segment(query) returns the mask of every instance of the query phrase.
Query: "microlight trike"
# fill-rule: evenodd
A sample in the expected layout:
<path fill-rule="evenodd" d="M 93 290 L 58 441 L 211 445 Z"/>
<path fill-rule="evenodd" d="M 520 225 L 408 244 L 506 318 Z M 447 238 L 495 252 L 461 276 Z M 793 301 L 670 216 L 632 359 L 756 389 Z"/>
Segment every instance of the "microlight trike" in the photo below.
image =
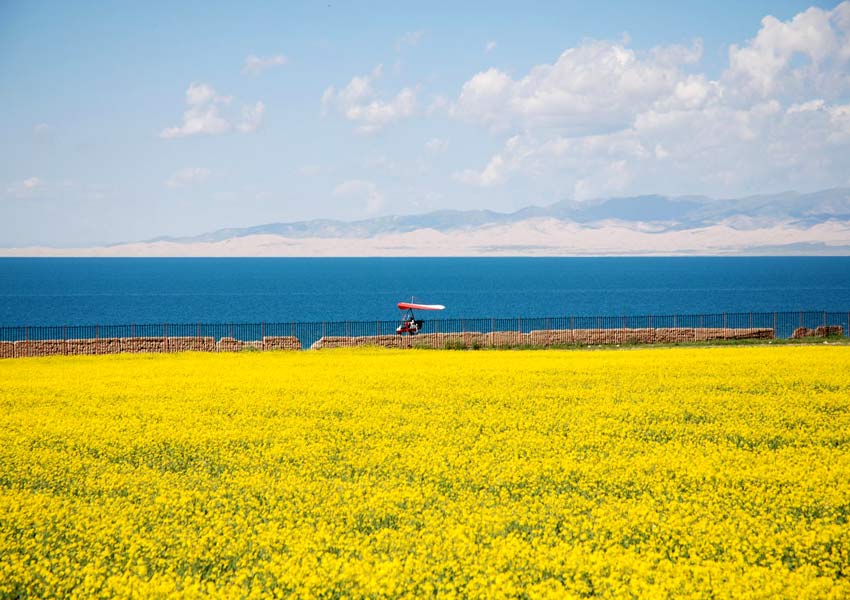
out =
<path fill-rule="evenodd" d="M 402 316 L 400 323 L 396 330 L 397 335 L 409 334 L 407 335 L 416 335 L 421 331 L 424 321 L 415 318 L 413 310 L 444 310 L 446 306 L 435 304 L 434 305 L 403 302 L 399 302 L 397 305 L 400 310 L 405 311 Z"/>

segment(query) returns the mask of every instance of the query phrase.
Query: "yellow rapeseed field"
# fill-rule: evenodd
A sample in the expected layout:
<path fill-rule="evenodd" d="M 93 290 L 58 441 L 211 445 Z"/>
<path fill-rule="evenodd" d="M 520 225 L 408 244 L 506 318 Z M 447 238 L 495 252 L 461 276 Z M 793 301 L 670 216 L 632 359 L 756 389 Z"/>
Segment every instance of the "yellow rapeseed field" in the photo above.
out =
<path fill-rule="evenodd" d="M 41 358 L 0 361 L 0 597 L 213 596 L 242 597 L 640 597 L 849 598 L 850 587 L 850 348 L 826 346 L 598 351 L 394 351 L 384 350 Z"/>

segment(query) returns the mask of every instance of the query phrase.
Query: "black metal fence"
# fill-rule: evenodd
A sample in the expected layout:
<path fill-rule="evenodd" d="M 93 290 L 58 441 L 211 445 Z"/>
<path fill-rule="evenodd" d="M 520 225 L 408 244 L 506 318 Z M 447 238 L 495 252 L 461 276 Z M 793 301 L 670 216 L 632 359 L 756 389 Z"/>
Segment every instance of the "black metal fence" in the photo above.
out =
<path fill-rule="evenodd" d="M 730 339 L 756 339 L 846 335 L 850 321 L 850 311 L 763 312 L 674 315 L 483 318 L 426 320 L 417 336 L 396 336 L 397 321 L 272 322 L 211 324 L 207 323 L 0 327 L 0 357 L 64 354 L 95 354 L 125 352 L 169 352 L 186 350 L 223 351 L 341 347 L 371 344 L 408 347 L 501 346 L 539 346 L 621 343 L 674 343 Z"/>

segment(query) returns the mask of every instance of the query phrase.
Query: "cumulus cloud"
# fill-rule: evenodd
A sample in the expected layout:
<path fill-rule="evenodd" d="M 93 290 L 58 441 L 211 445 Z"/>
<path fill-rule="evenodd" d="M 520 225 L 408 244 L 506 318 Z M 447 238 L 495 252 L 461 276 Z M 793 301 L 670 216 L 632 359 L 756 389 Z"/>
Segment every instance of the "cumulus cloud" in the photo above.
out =
<path fill-rule="evenodd" d="M 477 74 L 464 84 L 451 113 L 456 117 L 483 124 L 496 130 L 516 128 L 546 128 L 575 133 L 591 133 L 625 127 L 637 111 L 651 107 L 660 98 L 671 97 L 683 75 L 671 53 L 666 53 L 663 62 L 650 57 L 642 57 L 621 43 L 589 40 L 577 47 L 568 49 L 552 64 L 538 65 L 522 78 L 516 80 L 501 70 L 493 68 Z"/>
<path fill-rule="evenodd" d="M 367 213 L 373 214 L 381 210 L 385 205 L 385 200 L 384 196 L 373 182 L 364 180 L 355 179 L 348 180 L 336 186 L 333 193 L 336 197 L 360 202 Z"/>
<path fill-rule="evenodd" d="M 183 123 L 177 126 L 165 128 L 160 133 L 160 138 L 171 139 L 201 135 L 216 135 L 229 132 L 235 127 L 231 119 L 222 114 L 222 108 L 231 105 L 232 97 L 218 95 L 212 87 L 206 84 L 192 82 L 186 92 L 186 102 L 188 106 L 183 116 Z M 255 131 L 262 120 L 264 109 L 263 102 L 259 102 L 255 105 L 242 107 L 242 120 L 236 122 L 236 130 L 244 132 Z"/>
<path fill-rule="evenodd" d="M 258 75 L 272 68 L 285 65 L 289 60 L 283 55 L 276 55 L 268 57 L 259 57 L 252 54 L 246 57 L 242 70 L 242 74 L 253 75 Z"/>
<path fill-rule="evenodd" d="M 782 97 L 814 92 L 833 97 L 847 92 L 850 82 L 850 17 L 850 3 L 844 2 L 831 11 L 813 7 L 795 16 L 789 21 L 782 21 L 772 16 L 763 17 L 761 28 L 755 37 L 742 46 L 732 45 L 729 50 L 729 67 L 723 76 L 729 83 L 729 91 L 746 100 L 751 98 Z"/>
<path fill-rule="evenodd" d="M 580 199 L 623 192 L 704 193 L 719 195 L 758 192 L 775 189 L 842 186 L 850 169 L 850 78 L 850 2 L 844 2 L 831 11 L 812 8 L 785 22 L 766 16 L 756 36 L 743 45 L 730 47 L 728 68 L 716 80 L 694 70 L 703 52 L 699 39 L 688 46 L 666 46 L 639 53 L 627 47 L 627 41 L 588 40 L 563 52 L 553 64 L 538 65 L 519 78 L 495 68 L 477 73 L 464 84 L 449 111 L 452 116 L 507 135 L 507 142 L 478 168 L 463 169 L 453 175 L 456 181 L 475 186 L 497 186 L 514 177 L 545 178 L 565 195 Z"/>
<path fill-rule="evenodd" d="M 181 169 L 176 172 L 166 181 L 166 185 L 171 188 L 176 188 L 185 187 L 204 182 L 208 179 L 211 174 L 210 170 L 206 168 L 196 167 L 189 167 Z"/>
<path fill-rule="evenodd" d="M 416 94 L 412 88 L 404 88 L 394 96 L 387 99 L 381 99 L 373 84 L 383 76 L 383 65 L 378 65 L 368 74 L 353 77 L 344 87 L 338 90 L 332 86 L 328 87 L 322 95 L 322 114 L 328 114 L 333 108 L 347 119 L 358 123 L 357 132 L 365 134 L 373 133 L 392 123 L 412 116 L 416 110 Z"/>

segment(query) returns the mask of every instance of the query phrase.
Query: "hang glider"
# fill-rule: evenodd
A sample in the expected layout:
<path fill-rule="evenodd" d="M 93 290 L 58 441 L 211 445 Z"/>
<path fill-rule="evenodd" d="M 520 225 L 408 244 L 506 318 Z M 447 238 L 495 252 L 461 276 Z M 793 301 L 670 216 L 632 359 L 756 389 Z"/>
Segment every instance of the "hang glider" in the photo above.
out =
<path fill-rule="evenodd" d="M 405 311 L 399 325 L 396 330 L 397 335 L 402 335 L 406 333 L 409 335 L 415 335 L 421 331 L 424 321 L 416 319 L 413 310 L 444 310 L 446 306 L 437 304 L 422 304 L 410 302 L 400 302 L 396 305 L 399 309 Z"/>

